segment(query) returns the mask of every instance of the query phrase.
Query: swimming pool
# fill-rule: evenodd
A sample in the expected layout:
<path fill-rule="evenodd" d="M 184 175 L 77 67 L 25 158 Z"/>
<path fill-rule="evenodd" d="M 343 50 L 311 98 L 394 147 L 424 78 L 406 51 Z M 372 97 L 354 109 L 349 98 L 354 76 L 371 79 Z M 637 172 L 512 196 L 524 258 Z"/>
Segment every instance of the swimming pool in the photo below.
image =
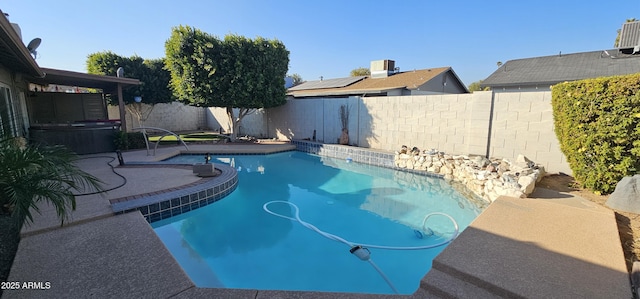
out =
<path fill-rule="evenodd" d="M 445 246 L 421 250 L 391 250 L 368 248 L 371 263 L 363 261 L 349 252 L 351 247 L 322 235 L 298 222 L 268 213 L 265 208 L 277 214 L 293 218 L 297 207 L 300 219 L 323 231 L 353 243 L 409 247 L 433 245 L 445 241 L 454 234 L 454 226 L 446 216 L 434 215 L 426 221 L 427 230 L 421 227 L 427 213 L 443 212 L 454 218 L 463 231 L 485 207 L 463 197 L 441 179 L 297 152 L 287 152 L 268 155 L 213 156 L 214 162 L 230 164 L 239 171 L 239 184 L 237 189 L 224 199 L 203 208 L 153 223 L 154 230 L 185 271 L 198 287 L 370 293 L 393 294 L 395 288 L 399 294 L 411 294 L 417 290 L 420 280 L 430 268 L 432 260 Z M 202 162 L 202 155 L 173 157 L 172 162 Z M 430 231 L 436 232 L 434 236 L 427 236 Z"/>

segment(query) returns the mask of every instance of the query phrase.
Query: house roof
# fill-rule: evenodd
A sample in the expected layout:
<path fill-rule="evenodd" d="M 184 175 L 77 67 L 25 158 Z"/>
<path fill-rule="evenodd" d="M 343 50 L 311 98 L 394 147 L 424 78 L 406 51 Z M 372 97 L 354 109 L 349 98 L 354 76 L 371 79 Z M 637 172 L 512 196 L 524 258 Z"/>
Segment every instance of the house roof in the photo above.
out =
<path fill-rule="evenodd" d="M 29 52 L 27 48 L 23 43 L 20 37 L 2 11 L 0 11 L 0 63 L 11 70 L 35 77 L 42 77 L 43 74 L 36 62 Z"/>
<path fill-rule="evenodd" d="M 311 81 L 307 81 L 300 84 L 292 87 L 287 90 L 291 91 L 300 90 L 321 89 L 330 88 L 344 87 L 366 78 L 366 76 L 353 76 L 355 77 L 340 78 L 323 80 Z"/>
<path fill-rule="evenodd" d="M 338 87 L 326 88 L 305 88 L 304 86 L 307 82 L 289 89 L 287 94 L 295 97 L 316 96 L 343 95 L 350 95 L 371 94 L 380 93 L 396 89 L 405 89 L 412 90 L 417 88 L 439 75 L 452 69 L 449 67 L 435 68 L 410 71 L 396 73 L 384 78 L 376 78 L 366 77 L 353 83 Z M 314 87 L 318 81 L 310 81 L 309 87 Z"/>
<path fill-rule="evenodd" d="M 494 87 L 499 86 L 551 85 L 561 82 L 609 76 L 631 74 L 640 72 L 640 55 L 631 55 L 620 53 L 616 50 L 606 50 L 604 51 L 597 51 L 528 58 L 508 61 L 483 81 L 482 86 Z"/>

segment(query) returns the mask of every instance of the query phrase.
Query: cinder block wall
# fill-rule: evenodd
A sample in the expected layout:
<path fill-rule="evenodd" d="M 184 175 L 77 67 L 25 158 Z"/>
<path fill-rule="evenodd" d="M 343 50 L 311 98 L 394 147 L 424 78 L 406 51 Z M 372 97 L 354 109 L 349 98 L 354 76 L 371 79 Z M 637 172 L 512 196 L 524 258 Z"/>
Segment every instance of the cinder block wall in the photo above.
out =
<path fill-rule="evenodd" d="M 554 131 L 550 92 L 495 93 L 487 91 L 467 94 L 372 97 L 327 98 L 321 99 L 294 99 L 279 107 L 259 110 L 243 119 L 239 134 L 264 138 L 277 138 L 281 140 L 312 139 L 315 129 L 317 142 L 337 143 L 341 133 L 340 106 L 345 105 L 350 109 L 349 133 L 351 145 L 390 151 L 398 150 L 402 145 L 424 149 L 436 149 L 452 154 L 469 154 L 503 158 L 514 160 L 518 154 L 523 154 L 532 160 L 545 166 L 549 172 L 572 173 L 561 151 Z M 179 103 L 157 104 L 145 125 L 155 126 L 175 131 L 203 129 L 230 131 L 230 125 L 224 108 L 203 108 L 187 106 Z M 109 107 L 110 118 L 117 118 L 117 107 Z M 137 123 L 128 117 L 129 127 Z"/>
<path fill-rule="evenodd" d="M 355 138 L 354 132 L 358 132 L 358 109 L 361 104 L 361 100 L 355 96 L 351 98 L 311 99 L 304 99 L 290 100 L 284 105 L 279 107 L 268 109 L 266 115 L 268 119 L 268 133 L 270 137 L 287 140 L 294 139 L 304 139 L 308 138 L 312 139 L 314 130 L 316 131 L 316 140 L 320 142 L 329 143 L 337 143 L 341 133 L 340 110 L 340 105 L 346 105 L 350 111 L 350 119 L 349 126 L 350 138 Z"/>
<path fill-rule="evenodd" d="M 491 92 L 482 92 L 471 94 L 383 97 L 362 98 L 360 108 L 358 145 L 366 147 L 388 150 L 398 150 L 401 145 L 415 146 L 421 149 L 437 149 L 445 152 L 486 155 L 491 97 Z"/>
<path fill-rule="evenodd" d="M 148 115 L 148 118 L 144 122 L 144 126 L 151 127 L 157 127 L 172 131 L 183 131 L 202 130 L 207 128 L 207 125 L 205 112 L 206 108 L 186 105 L 178 102 L 173 102 L 169 103 L 162 103 L 154 105 L 151 110 L 151 105 L 142 103 L 136 108 L 135 104 L 127 105 L 126 119 L 128 132 L 133 128 L 142 126 L 137 119 L 128 109 L 137 109 L 143 112 L 145 116 Z M 108 106 L 108 114 L 110 119 L 120 119 L 119 111 L 117 106 Z"/>
<path fill-rule="evenodd" d="M 266 126 L 266 109 L 258 109 L 243 118 L 240 127 L 238 136 L 242 136 L 247 135 L 262 138 L 268 137 Z M 219 131 L 221 127 L 223 132 L 231 132 L 231 124 L 227 115 L 226 108 L 216 107 L 208 107 L 205 112 L 206 122 L 209 130 Z M 236 116 L 238 115 L 238 109 L 233 109 Z"/>
<path fill-rule="evenodd" d="M 490 156 L 511 159 L 515 159 L 518 154 L 523 154 L 532 160 L 545 166 L 548 171 L 572 174 L 565 157 L 562 153 L 554 131 L 553 116 L 551 101 L 551 92 L 541 92 L 503 93 L 494 93 L 494 108 L 490 144 Z"/>
<path fill-rule="evenodd" d="M 318 142 L 337 143 L 340 133 L 339 105 L 347 105 L 351 108 L 349 129 L 350 143 L 362 147 L 393 151 L 397 150 L 403 145 L 425 149 L 433 148 L 452 154 L 469 154 L 503 158 L 514 160 L 520 153 L 543 165 L 549 172 L 572 173 L 561 151 L 554 131 L 550 92 L 496 93 L 488 91 L 465 94 L 411 96 L 330 98 L 322 99 L 301 99 L 289 100 L 285 105 L 267 110 L 268 126 L 266 135 L 286 140 L 311 138 L 314 129 Z"/>

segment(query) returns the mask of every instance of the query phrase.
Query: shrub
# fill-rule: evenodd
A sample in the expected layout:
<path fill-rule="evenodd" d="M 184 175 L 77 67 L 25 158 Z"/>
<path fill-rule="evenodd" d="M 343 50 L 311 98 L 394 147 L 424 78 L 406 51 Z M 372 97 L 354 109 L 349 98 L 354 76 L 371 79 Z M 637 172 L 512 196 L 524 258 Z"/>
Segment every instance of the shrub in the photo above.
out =
<path fill-rule="evenodd" d="M 561 83 L 552 87 L 552 100 L 555 130 L 562 151 L 565 155 L 576 179 L 580 184 L 594 191 L 605 193 L 611 193 L 620 179 L 638 173 L 640 166 L 640 74 L 608 77 Z"/>

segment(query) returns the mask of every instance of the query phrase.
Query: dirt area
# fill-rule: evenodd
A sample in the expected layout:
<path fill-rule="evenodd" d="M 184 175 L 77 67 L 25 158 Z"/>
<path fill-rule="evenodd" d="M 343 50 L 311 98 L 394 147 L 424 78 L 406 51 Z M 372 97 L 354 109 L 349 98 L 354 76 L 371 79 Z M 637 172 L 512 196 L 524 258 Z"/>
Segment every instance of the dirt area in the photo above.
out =
<path fill-rule="evenodd" d="M 631 271 L 632 264 L 636 261 L 640 261 L 640 214 L 631 213 L 613 210 L 617 221 L 619 234 L 628 270 Z M 597 195 L 590 191 L 580 187 L 573 177 L 561 174 L 553 174 L 543 178 L 536 186 L 557 191 L 573 194 L 601 205 L 606 208 L 610 209 L 605 204 L 608 198 L 608 195 Z"/>

